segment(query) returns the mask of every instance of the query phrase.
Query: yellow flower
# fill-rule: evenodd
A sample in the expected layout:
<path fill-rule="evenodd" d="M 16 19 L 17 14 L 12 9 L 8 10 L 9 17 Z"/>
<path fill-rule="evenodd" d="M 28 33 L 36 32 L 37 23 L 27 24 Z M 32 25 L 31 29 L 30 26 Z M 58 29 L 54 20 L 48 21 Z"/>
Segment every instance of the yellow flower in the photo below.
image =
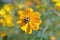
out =
<path fill-rule="evenodd" d="M 13 9 L 13 5 L 11 4 L 5 4 L 3 7 L 3 9 L 7 11 L 8 12 L 9 12 Z"/>
<path fill-rule="evenodd" d="M 53 34 L 50 38 L 50 40 L 56 40 L 56 38 Z"/>
<path fill-rule="evenodd" d="M 55 6 L 56 9 L 60 9 L 60 1 L 56 3 Z"/>
<path fill-rule="evenodd" d="M 32 33 L 32 30 L 38 30 L 39 28 L 40 23 L 41 24 L 40 16 L 39 12 L 35 12 L 31 9 L 33 8 L 28 8 L 24 11 L 18 11 L 18 19 L 17 24 L 20 24 L 20 28 L 27 33 L 30 34 Z"/>
<path fill-rule="evenodd" d="M 5 20 L 3 19 L 6 13 L 2 8 L 0 11 L 0 24 L 1 24 L 5 26 Z"/>
<path fill-rule="evenodd" d="M 60 9 L 60 0 L 51 0 L 56 3 L 55 4 L 56 9 Z"/>
<path fill-rule="evenodd" d="M 52 0 L 52 2 L 58 2 L 60 0 Z"/>
<path fill-rule="evenodd" d="M 13 19 L 11 15 L 11 12 L 8 11 L 8 12 L 2 8 L 0 11 L 0 23 L 4 26 L 12 26 L 13 24 L 13 20 L 11 19 Z"/>
<path fill-rule="evenodd" d="M 6 32 L 1 32 L 0 35 L 2 38 L 6 36 Z"/>

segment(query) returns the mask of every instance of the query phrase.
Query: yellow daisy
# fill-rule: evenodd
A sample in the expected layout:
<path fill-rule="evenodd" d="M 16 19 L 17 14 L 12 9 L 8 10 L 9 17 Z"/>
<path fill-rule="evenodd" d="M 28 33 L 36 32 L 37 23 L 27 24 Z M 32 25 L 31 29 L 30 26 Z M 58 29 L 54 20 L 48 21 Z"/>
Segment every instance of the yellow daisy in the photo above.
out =
<path fill-rule="evenodd" d="M 30 34 L 32 33 L 32 30 L 38 30 L 39 28 L 40 23 L 41 24 L 40 16 L 39 12 L 35 12 L 31 9 L 33 8 L 28 8 L 24 11 L 20 11 L 19 9 L 18 14 L 18 19 L 17 24 L 19 24 L 21 29 L 27 33 Z"/>

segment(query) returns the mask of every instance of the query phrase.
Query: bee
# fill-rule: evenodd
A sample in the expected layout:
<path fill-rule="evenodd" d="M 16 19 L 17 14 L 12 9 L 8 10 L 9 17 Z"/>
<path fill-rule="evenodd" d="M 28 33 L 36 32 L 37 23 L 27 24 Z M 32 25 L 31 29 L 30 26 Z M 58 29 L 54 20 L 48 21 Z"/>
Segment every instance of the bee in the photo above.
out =
<path fill-rule="evenodd" d="M 29 17 L 28 17 L 24 19 L 24 22 L 27 23 L 29 22 Z"/>

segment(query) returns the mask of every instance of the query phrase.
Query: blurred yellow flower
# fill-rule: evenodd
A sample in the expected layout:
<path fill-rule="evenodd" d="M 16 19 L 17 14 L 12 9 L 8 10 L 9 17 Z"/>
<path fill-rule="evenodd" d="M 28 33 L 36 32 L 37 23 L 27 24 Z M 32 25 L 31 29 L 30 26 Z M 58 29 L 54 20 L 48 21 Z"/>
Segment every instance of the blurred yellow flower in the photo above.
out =
<path fill-rule="evenodd" d="M 55 4 L 57 9 L 60 9 L 60 2 L 58 2 Z"/>
<path fill-rule="evenodd" d="M 6 32 L 1 32 L 0 35 L 3 39 L 4 36 L 6 36 Z"/>
<path fill-rule="evenodd" d="M 53 0 L 51 1 L 56 2 L 55 5 L 56 9 L 60 9 L 60 0 Z"/>
<path fill-rule="evenodd" d="M 56 38 L 53 34 L 50 38 L 50 40 L 56 40 Z"/>
<path fill-rule="evenodd" d="M 19 24 L 21 29 L 27 33 L 30 34 L 32 33 L 32 30 L 38 30 L 39 28 L 40 23 L 41 25 L 41 21 L 39 12 L 34 12 L 32 8 L 29 8 L 25 9 L 25 11 L 20 11 L 19 9 L 18 14 L 18 19 L 17 24 Z"/>
<path fill-rule="evenodd" d="M 51 0 L 54 2 L 58 2 L 60 0 Z"/>
<path fill-rule="evenodd" d="M 0 23 L 2 23 L 4 27 L 5 26 L 12 26 L 13 24 L 13 20 L 11 19 L 13 19 L 11 15 L 11 12 L 6 10 L 3 9 L 5 8 L 1 8 L 0 13 Z"/>
<path fill-rule="evenodd" d="M 5 4 L 3 7 L 4 10 L 8 12 L 9 12 L 13 9 L 13 5 L 11 4 Z"/>

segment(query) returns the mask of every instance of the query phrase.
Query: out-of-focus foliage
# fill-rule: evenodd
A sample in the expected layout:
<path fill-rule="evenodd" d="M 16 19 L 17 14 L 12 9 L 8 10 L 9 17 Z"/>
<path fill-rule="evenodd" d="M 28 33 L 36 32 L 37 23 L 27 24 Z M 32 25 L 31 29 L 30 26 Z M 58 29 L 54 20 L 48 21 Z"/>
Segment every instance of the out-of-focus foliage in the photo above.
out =
<path fill-rule="evenodd" d="M 0 20 L 0 40 L 60 40 L 60 2 L 59 2 L 60 0 L 58 0 L 58 2 L 57 2 L 57 0 L 0 0 L 0 19 L 2 19 L 3 18 L 3 20 Z M 40 13 L 40 18 L 42 20 L 42 22 L 39 27 L 41 28 L 38 31 L 34 31 L 31 34 L 26 34 L 25 32 L 20 29 L 20 26 L 16 23 L 17 22 L 18 16 L 17 12 L 18 10 L 23 10 L 27 8 L 32 8 L 36 12 L 36 11 Z M 7 16 L 7 19 L 10 19 L 8 18 L 8 15 L 9 17 L 12 16 L 12 19 L 13 19 L 13 26 L 11 27 L 11 26 L 9 26 L 7 27 L 7 25 L 6 26 L 2 26 L 2 23 L 4 23 L 5 22 L 6 24 L 7 22 L 6 23 L 4 17 L 6 17 L 6 16 L 2 17 L 1 14 L 5 12 L 1 12 L 1 9 L 4 9 L 6 13 Z M 13 7 L 12 7 L 12 10 L 10 12 L 8 6 L 6 7 L 5 8 L 9 10 L 6 10 L 4 9 L 4 5 L 8 4 L 9 5 L 11 4 Z M 7 21 L 10 22 L 11 20 Z M 11 25 L 10 23 L 9 25 Z M 57 4 L 57 3 L 59 3 Z M 1 23 L 1 22 L 3 22 Z M 11 8 L 11 7 L 10 7 Z M 8 11 L 9 11 L 9 12 Z M 5 15 L 5 14 L 4 14 Z M 10 15 L 10 16 L 9 16 Z M 4 22 L 3 21 L 4 21 Z"/>

